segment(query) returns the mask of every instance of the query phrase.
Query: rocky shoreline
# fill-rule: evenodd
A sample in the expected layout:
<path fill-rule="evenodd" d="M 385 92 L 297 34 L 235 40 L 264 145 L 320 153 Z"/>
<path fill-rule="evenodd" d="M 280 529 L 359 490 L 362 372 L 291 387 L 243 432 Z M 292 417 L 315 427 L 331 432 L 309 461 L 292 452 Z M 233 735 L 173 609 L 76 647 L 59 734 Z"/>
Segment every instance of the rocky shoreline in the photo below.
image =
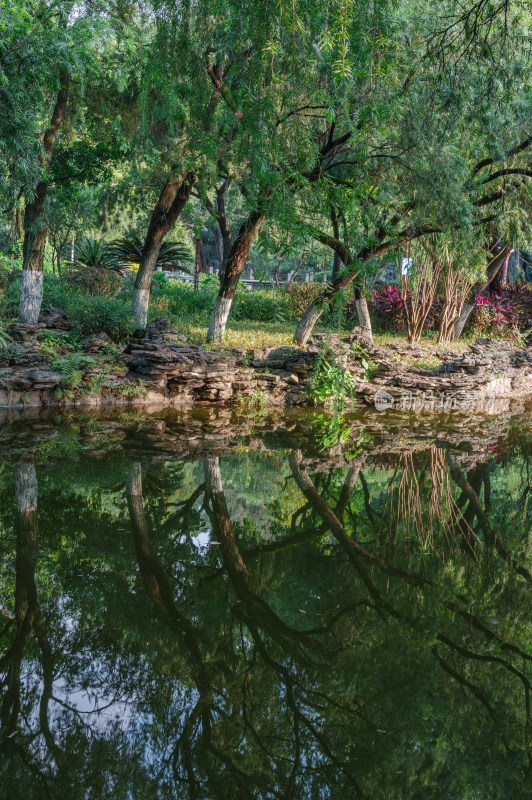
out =
<path fill-rule="evenodd" d="M 497 412 L 518 401 L 525 402 L 532 397 L 532 347 L 504 341 L 479 340 L 466 351 L 451 349 L 445 351 L 401 343 L 379 346 L 368 340 L 363 329 L 357 329 L 348 337 L 319 335 L 314 337 L 307 348 L 281 347 L 247 350 L 241 349 L 209 350 L 190 344 L 163 319 L 153 320 L 145 332 L 136 332 L 123 352 L 113 351 L 112 341 L 103 333 L 90 336 L 82 342 L 80 353 L 55 358 L 42 346 L 43 336 L 48 341 L 60 340 L 70 323 L 59 309 L 48 309 L 37 326 L 11 325 L 9 346 L 0 352 L 0 408 L 34 408 L 147 404 L 162 406 L 187 406 L 201 404 L 261 406 L 265 405 L 292 406 L 317 405 L 310 384 L 316 360 L 324 343 L 334 351 L 336 362 L 351 373 L 355 399 L 379 410 Z"/>
<path fill-rule="evenodd" d="M 61 413 L 34 408 L 26 410 L 8 409 L 0 410 L 0 447 L 4 459 L 29 460 L 46 463 L 67 457 L 71 450 L 82 444 L 84 455 L 99 458 L 112 452 L 122 452 L 134 460 L 161 464 L 170 459 L 195 460 L 206 457 L 232 455 L 237 447 L 266 452 L 282 449 L 302 450 L 305 467 L 318 473 L 334 467 L 352 467 L 372 460 L 384 464 L 389 455 L 406 456 L 415 451 L 420 454 L 437 448 L 451 451 L 463 469 L 468 469 L 495 453 L 503 456 L 517 439 L 508 433 L 515 429 L 530 435 L 531 422 L 520 414 L 500 413 L 486 426 L 484 416 L 468 417 L 466 426 L 463 418 L 450 414 L 446 416 L 422 415 L 411 417 L 390 411 L 383 415 L 373 409 L 361 409 L 348 415 L 349 436 L 334 445 L 324 444 L 316 418 L 320 416 L 315 410 L 271 407 L 260 416 L 229 406 L 171 408 L 167 406 L 150 406 L 129 410 L 108 408 L 66 409 Z"/>

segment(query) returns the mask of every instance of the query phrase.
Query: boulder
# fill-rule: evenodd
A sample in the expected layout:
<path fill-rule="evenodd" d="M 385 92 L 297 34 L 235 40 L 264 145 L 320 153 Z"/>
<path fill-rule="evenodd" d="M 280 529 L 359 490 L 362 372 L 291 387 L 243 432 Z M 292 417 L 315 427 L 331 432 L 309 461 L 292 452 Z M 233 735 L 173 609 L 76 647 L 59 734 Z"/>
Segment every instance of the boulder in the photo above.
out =
<path fill-rule="evenodd" d="M 112 340 L 105 332 L 101 332 L 99 333 L 93 334 L 83 339 L 80 345 L 82 350 L 87 353 L 96 353 L 105 347 L 112 345 Z"/>
<path fill-rule="evenodd" d="M 74 324 L 69 320 L 65 311 L 56 307 L 51 306 L 41 311 L 39 318 L 39 323 L 44 325 L 46 328 L 64 331 L 71 330 Z"/>
<path fill-rule="evenodd" d="M 362 326 L 355 326 L 348 337 L 344 338 L 343 341 L 349 344 L 355 344 L 364 348 L 372 347 L 373 343 L 373 337 L 370 329 Z"/>

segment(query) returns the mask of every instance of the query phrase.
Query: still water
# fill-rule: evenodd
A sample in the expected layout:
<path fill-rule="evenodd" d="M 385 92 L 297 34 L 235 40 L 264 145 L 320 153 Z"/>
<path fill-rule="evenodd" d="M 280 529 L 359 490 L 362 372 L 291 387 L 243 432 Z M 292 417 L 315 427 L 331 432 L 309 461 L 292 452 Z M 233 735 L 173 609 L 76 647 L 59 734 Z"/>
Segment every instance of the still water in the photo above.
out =
<path fill-rule="evenodd" d="M 0 797 L 11 800 L 123 800 L 181 798 L 361 798 L 389 800 L 501 800 L 532 797 L 532 732 L 529 701 L 532 677 L 532 462 L 531 416 L 453 421 L 358 415 L 335 444 L 328 421 L 311 414 L 248 418 L 223 409 L 110 416 L 6 418 L 0 429 Z"/>

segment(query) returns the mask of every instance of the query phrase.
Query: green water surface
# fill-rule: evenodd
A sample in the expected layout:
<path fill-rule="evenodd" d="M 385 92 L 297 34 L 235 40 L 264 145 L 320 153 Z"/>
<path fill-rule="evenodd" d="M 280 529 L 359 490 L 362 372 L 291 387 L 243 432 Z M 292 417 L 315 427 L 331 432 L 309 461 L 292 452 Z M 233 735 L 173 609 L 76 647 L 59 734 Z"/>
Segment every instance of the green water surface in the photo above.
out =
<path fill-rule="evenodd" d="M 204 412 L 187 415 L 169 413 L 101 418 L 76 416 L 5 419 L 0 434 L 0 794 L 11 800 L 130 800 L 158 798 L 380 798 L 388 800 L 497 800 L 532 797 L 532 734 L 530 700 L 532 673 L 531 553 L 532 547 L 532 436 L 527 418 L 478 424 L 470 437 L 463 428 L 412 431 L 413 423 L 396 419 L 385 427 L 357 418 L 353 439 L 324 447 L 323 420 L 294 416 L 267 422 Z"/>

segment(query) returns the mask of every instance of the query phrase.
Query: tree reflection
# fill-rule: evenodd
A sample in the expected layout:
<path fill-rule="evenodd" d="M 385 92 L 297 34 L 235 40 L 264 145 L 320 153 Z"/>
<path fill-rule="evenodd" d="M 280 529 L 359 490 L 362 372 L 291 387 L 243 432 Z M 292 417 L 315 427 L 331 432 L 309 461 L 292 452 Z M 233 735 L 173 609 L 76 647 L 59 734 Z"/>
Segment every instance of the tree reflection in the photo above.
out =
<path fill-rule="evenodd" d="M 37 476 L 32 463 L 15 467 L 16 536 L 6 552 L 13 562 L 13 582 L 5 581 L 13 614 L 0 629 L 0 777 L 14 798 L 172 798 L 391 798 L 414 800 L 429 797 L 526 798 L 531 771 L 530 734 L 530 639 L 528 533 L 512 531 L 512 519 L 527 520 L 527 491 L 509 495 L 505 514 L 500 462 L 473 464 L 445 451 L 428 448 L 420 457 L 397 455 L 383 470 L 366 455 L 343 467 L 320 464 L 321 473 L 297 449 L 275 462 L 285 481 L 268 508 L 271 530 L 267 541 L 255 535 L 236 475 L 256 462 L 209 458 L 188 467 L 123 461 L 105 467 L 107 489 L 83 501 L 63 479 L 60 500 L 76 509 L 75 519 L 56 515 L 57 487 L 39 472 L 39 536 L 37 525 Z M 519 461 L 516 468 L 526 474 L 527 461 Z"/>
<path fill-rule="evenodd" d="M 0 748 L 7 759 L 19 759 L 39 775 L 36 763 L 28 758 L 19 736 L 19 723 L 22 712 L 21 701 L 21 667 L 30 636 L 35 633 L 40 653 L 42 677 L 38 715 L 40 728 L 49 754 L 58 760 L 62 757 L 49 726 L 49 706 L 53 691 L 53 661 L 51 647 L 41 613 L 35 581 L 35 561 L 39 552 L 37 521 L 38 488 L 35 467 L 33 463 L 15 465 L 15 490 L 17 510 L 16 523 L 16 534 L 15 609 L 14 620 L 16 628 L 12 642 L 0 659 L 0 673 L 4 675 L 2 700 L 0 708 L 1 729 Z M 9 622 L 1 634 L 6 635 L 10 626 Z M 39 774 L 40 778 L 44 781 L 44 774 Z"/>

